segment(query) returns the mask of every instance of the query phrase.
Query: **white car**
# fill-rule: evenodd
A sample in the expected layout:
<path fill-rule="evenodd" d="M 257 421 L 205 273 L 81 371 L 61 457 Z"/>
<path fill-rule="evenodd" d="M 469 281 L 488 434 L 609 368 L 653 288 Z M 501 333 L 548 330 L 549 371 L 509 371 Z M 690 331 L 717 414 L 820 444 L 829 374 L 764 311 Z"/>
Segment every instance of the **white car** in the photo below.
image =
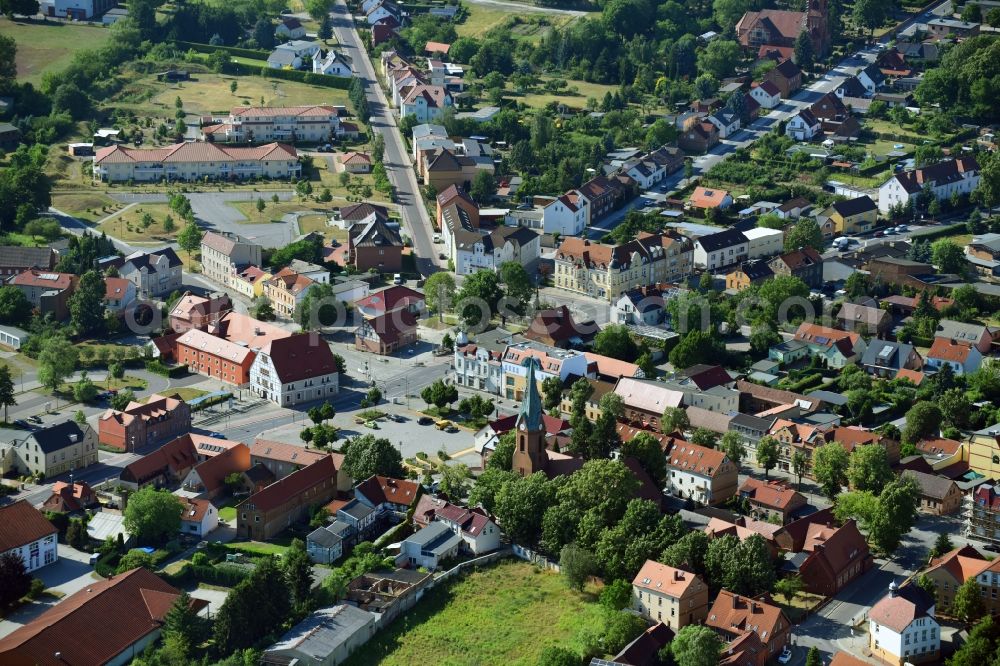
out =
<path fill-rule="evenodd" d="M 784 664 L 789 663 L 792 657 L 792 652 L 787 645 L 777 659 L 779 663 Z"/>

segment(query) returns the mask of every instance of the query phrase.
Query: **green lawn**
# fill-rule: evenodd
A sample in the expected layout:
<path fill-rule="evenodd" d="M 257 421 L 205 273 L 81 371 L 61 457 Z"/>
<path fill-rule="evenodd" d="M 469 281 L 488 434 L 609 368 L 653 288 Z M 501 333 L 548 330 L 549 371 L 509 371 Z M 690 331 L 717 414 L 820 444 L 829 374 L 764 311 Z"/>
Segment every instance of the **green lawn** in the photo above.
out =
<path fill-rule="evenodd" d="M 530 564 L 519 562 L 506 562 L 476 571 L 432 590 L 417 606 L 374 637 L 346 663 L 350 666 L 374 665 L 403 666 L 432 663 L 441 666 L 457 666 L 486 664 L 534 666 L 545 647 L 557 645 L 582 653 L 581 635 L 599 632 L 602 626 L 602 610 L 589 595 L 570 591 L 558 574 L 540 571 Z"/>
<path fill-rule="evenodd" d="M 283 545 L 279 543 L 250 541 L 251 542 L 233 542 L 226 544 L 227 548 L 236 551 L 243 551 L 263 555 L 282 555 L 287 551 L 288 545 Z M 235 520 L 235 508 L 232 515 Z"/>
<path fill-rule="evenodd" d="M 94 222 L 107 216 L 122 208 L 123 204 L 103 194 L 96 192 L 84 192 L 80 193 L 60 193 L 52 195 L 52 206 L 72 216 L 87 222 Z"/>
<path fill-rule="evenodd" d="M 219 509 L 219 518 L 227 522 L 235 521 L 237 514 L 235 506 L 224 506 Z"/>
<path fill-rule="evenodd" d="M 179 388 L 170 388 L 164 391 L 165 394 L 170 395 L 177 395 L 184 401 L 188 402 L 194 399 L 208 394 L 210 392 L 204 390 L 190 387 L 181 387 Z"/>
<path fill-rule="evenodd" d="M 170 241 L 174 239 L 177 233 L 184 225 L 183 220 L 165 203 L 140 203 L 112 217 L 108 217 L 97 226 L 97 230 L 128 243 L 143 242 Z M 173 229 L 168 232 L 164 226 L 167 216 L 173 221 Z M 143 221 L 148 214 L 153 222 L 147 227 L 143 227 Z"/>
<path fill-rule="evenodd" d="M 58 23 L 29 23 L 1 18 L 0 23 L 0 34 L 12 37 L 18 46 L 16 60 L 18 81 L 30 82 L 37 86 L 46 71 L 60 71 L 67 66 L 76 52 L 102 46 L 109 38 L 111 33 L 107 28 L 82 24 Z"/>

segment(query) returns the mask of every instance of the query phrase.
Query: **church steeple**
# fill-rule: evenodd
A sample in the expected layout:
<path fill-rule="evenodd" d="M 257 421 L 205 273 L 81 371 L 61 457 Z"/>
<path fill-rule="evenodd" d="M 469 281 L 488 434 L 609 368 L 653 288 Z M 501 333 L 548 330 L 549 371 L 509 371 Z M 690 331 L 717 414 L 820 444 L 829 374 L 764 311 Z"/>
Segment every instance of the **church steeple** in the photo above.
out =
<path fill-rule="evenodd" d="M 515 425 L 516 435 L 516 443 L 512 463 L 512 471 L 524 477 L 538 471 L 544 471 L 547 463 L 545 440 L 545 432 L 542 421 L 542 403 L 535 376 L 535 366 L 538 362 L 534 357 L 530 357 L 523 363 L 527 368 L 525 393 Z"/>

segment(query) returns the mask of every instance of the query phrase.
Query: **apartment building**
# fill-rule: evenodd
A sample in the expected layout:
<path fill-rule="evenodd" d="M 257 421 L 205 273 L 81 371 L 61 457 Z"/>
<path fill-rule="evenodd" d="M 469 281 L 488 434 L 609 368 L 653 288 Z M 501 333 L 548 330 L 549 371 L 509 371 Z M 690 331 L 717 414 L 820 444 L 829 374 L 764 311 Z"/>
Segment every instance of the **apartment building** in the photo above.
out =
<path fill-rule="evenodd" d="M 333 457 L 328 455 L 313 463 L 288 475 L 247 498 L 237 505 L 237 532 L 240 537 L 258 540 L 268 540 L 294 523 L 306 518 L 311 508 L 328 502 L 337 493 L 337 470 Z"/>
<path fill-rule="evenodd" d="M 101 444 L 121 451 L 133 451 L 151 443 L 171 440 L 190 431 L 191 425 L 191 413 L 188 404 L 179 398 L 154 394 L 144 403 L 132 401 L 123 411 L 109 409 L 99 419 L 99 440 Z"/>
<path fill-rule="evenodd" d="M 22 475 L 40 474 L 48 477 L 83 468 L 96 463 L 98 458 L 97 433 L 87 424 L 80 425 L 70 420 L 31 432 L 23 439 L 15 439 L 8 443 L 0 443 L 0 468 L 4 472 L 15 470 Z"/>
<path fill-rule="evenodd" d="M 262 247 L 236 234 L 208 231 L 202 239 L 201 252 L 202 273 L 207 277 L 223 285 L 229 286 L 243 269 L 249 266 L 260 266 Z"/>
<path fill-rule="evenodd" d="M 516 401 L 522 401 L 526 393 L 528 369 L 524 364 L 528 358 L 536 358 L 537 366 L 534 374 L 539 390 L 543 381 L 550 377 L 556 377 L 564 381 L 571 375 L 582 377 L 588 376 L 588 368 L 589 362 L 584 353 L 573 350 L 566 350 L 526 341 L 510 344 L 506 347 L 502 358 L 503 396 Z"/>
<path fill-rule="evenodd" d="M 289 407 L 330 397 L 338 393 L 340 369 L 328 343 L 316 333 L 300 333 L 269 341 L 256 355 L 250 367 L 250 389 L 252 393 L 283 407 Z"/>
<path fill-rule="evenodd" d="M 691 500 L 706 505 L 715 506 L 726 502 L 736 494 L 738 483 L 738 467 L 728 459 L 724 452 L 685 442 L 674 443 L 667 456 L 667 477 L 666 490 L 673 496 Z"/>
<path fill-rule="evenodd" d="M 120 144 L 98 149 L 93 159 L 93 180 L 104 182 L 129 182 L 192 181 L 205 179 L 226 181 L 256 178 L 289 180 L 301 177 L 301 168 L 296 149 L 289 145 L 274 142 L 254 147 L 232 147 L 203 142 L 184 142 L 163 148 L 130 148 Z"/>
<path fill-rule="evenodd" d="M 331 105 L 307 105 L 291 107 L 272 107 L 252 106 L 232 108 L 228 117 L 215 124 L 203 127 L 202 134 L 206 141 L 224 143 L 264 143 L 278 141 L 293 141 L 320 142 L 335 139 L 341 128 L 338 109 Z"/>
<path fill-rule="evenodd" d="M 634 611 L 650 622 L 662 622 L 675 632 L 688 625 L 703 622 L 707 616 L 708 606 L 708 586 L 699 575 L 665 565 L 652 560 L 647 560 L 632 582 L 632 606 Z"/>
<path fill-rule="evenodd" d="M 878 209 L 883 214 L 887 214 L 893 205 L 906 205 L 917 198 L 923 191 L 925 187 L 929 187 L 931 193 L 938 199 L 949 199 L 954 193 L 967 195 L 977 188 L 980 178 L 980 168 L 974 156 L 966 156 L 956 159 L 951 159 L 917 169 L 896 173 L 879 188 L 878 197 Z"/>
<path fill-rule="evenodd" d="M 599 244 L 580 238 L 565 238 L 556 251 L 553 279 L 554 286 L 570 291 L 596 297 L 614 303 L 625 293 L 650 284 L 677 282 L 690 273 L 692 266 L 692 247 L 689 240 L 668 235 L 640 232 L 634 240 L 615 246 Z"/>

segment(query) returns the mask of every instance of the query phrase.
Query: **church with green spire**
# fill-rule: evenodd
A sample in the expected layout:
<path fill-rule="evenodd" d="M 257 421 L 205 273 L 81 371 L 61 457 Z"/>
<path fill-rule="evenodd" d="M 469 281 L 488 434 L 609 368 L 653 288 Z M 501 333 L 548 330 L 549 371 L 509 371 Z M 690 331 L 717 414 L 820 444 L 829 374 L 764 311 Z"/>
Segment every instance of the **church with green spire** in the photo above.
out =
<path fill-rule="evenodd" d="M 535 372 L 538 361 L 533 357 L 529 357 L 523 362 L 527 369 L 527 377 L 525 393 L 515 426 L 516 433 L 515 448 L 512 463 L 512 471 L 524 477 L 538 471 L 545 471 L 548 460 L 545 441 L 545 432 L 542 420 L 542 400 L 538 390 Z"/>

